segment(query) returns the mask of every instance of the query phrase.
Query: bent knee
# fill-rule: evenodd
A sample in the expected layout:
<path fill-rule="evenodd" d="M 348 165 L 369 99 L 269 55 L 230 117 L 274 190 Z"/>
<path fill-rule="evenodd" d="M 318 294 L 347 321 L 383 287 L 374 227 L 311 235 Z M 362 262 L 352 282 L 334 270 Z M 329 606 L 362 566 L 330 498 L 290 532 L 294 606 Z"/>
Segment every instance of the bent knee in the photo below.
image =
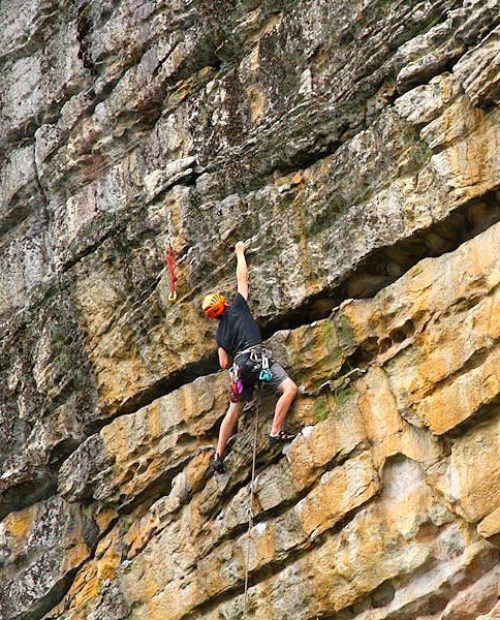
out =
<path fill-rule="evenodd" d="M 296 383 L 291 379 L 287 378 L 283 386 L 283 393 L 289 396 L 290 397 L 295 397 L 298 391 L 298 387 Z"/>

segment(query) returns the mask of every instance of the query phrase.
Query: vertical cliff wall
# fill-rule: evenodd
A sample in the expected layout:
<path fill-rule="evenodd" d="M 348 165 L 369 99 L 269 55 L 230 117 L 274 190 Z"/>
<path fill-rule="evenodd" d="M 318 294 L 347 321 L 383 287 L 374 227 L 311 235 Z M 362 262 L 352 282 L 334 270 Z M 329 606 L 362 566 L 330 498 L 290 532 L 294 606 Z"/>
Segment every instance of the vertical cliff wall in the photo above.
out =
<path fill-rule="evenodd" d="M 497 0 L 396 1 L 262 0 L 1 0 L 0 15 L 0 617 L 4 620 L 170 620 L 243 618 L 245 569 L 250 572 L 249 617 L 260 619 L 466 619 L 499 617 L 500 546 L 500 7 Z M 246 535 L 252 450 L 251 411 L 242 420 L 223 476 L 210 473 L 211 452 L 226 405 L 226 376 L 217 372 L 212 325 L 199 313 L 200 299 L 208 290 L 234 291 L 234 241 L 248 239 L 252 307 L 275 354 L 301 387 L 288 423 L 301 434 L 283 449 L 268 447 L 267 438 L 275 397 L 266 392 L 259 430 L 253 535 Z M 169 279 L 161 257 L 171 242 L 177 255 L 178 302 L 168 303 Z"/>

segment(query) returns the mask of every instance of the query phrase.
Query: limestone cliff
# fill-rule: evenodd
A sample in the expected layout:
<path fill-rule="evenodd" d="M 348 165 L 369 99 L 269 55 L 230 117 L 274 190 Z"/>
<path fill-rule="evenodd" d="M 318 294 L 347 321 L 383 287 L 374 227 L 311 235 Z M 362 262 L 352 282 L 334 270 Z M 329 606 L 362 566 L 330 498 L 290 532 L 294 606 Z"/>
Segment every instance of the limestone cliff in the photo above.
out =
<path fill-rule="evenodd" d="M 372 0 L 344 2 L 327 0 L 1 0 L 0 9 L 0 615 L 3 620 L 212 620 L 244 618 L 244 571 L 249 570 L 248 617 L 264 620 L 432 619 L 459 620 L 500 617 L 500 260 L 500 6 L 498 0 Z M 247 535 L 252 449 L 252 411 L 243 418 L 223 476 L 211 474 L 211 452 L 226 405 L 226 376 L 217 370 L 212 325 L 200 312 L 200 299 L 208 290 L 234 291 L 234 242 L 248 240 L 252 307 L 269 345 L 301 387 L 288 424 L 300 434 L 282 450 L 266 445 L 275 396 L 265 392 L 259 429 L 253 531 Z M 162 256 L 171 243 L 177 256 L 178 302 L 169 303 L 169 275 Z"/>

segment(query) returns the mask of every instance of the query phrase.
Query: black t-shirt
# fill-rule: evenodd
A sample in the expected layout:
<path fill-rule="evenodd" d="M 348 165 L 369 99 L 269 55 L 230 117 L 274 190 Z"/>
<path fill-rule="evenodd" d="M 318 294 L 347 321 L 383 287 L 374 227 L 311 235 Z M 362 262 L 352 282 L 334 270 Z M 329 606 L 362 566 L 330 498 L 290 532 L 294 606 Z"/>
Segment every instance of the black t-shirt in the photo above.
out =
<path fill-rule="evenodd" d="M 220 318 L 216 336 L 217 346 L 225 349 L 232 358 L 236 353 L 254 345 L 262 343 L 262 338 L 260 330 L 252 316 L 246 300 L 240 293 L 236 293 L 232 306 Z"/>

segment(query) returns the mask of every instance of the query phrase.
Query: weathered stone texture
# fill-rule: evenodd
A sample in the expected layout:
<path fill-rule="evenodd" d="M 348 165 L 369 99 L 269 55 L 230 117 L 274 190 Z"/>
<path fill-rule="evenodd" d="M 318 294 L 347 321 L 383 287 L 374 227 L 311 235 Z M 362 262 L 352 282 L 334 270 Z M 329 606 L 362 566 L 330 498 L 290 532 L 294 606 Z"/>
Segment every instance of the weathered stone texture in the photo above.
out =
<path fill-rule="evenodd" d="M 245 575 L 249 570 L 249 617 L 261 619 L 471 619 L 499 617 L 500 469 L 498 465 L 500 412 L 500 115 L 500 8 L 497 0 L 330 2 L 326 0 L 101 1 L 5 0 L 0 6 L 0 614 L 11 620 L 242 619 Z M 226 461 L 228 473 L 215 477 L 210 470 L 211 451 L 226 405 L 226 375 L 217 372 L 212 325 L 200 314 L 199 303 L 206 290 L 234 290 L 234 242 L 247 239 L 253 309 L 269 346 L 301 387 L 288 422 L 300 434 L 282 450 L 268 447 L 267 434 L 276 398 L 267 392 L 262 401 L 251 535 L 247 531 L 252 449 L 251 414 L 244 415 Z M 161 259 L 169 244 L 175 249 L 178 302 L 169 303 L 169 274 Z"/>
<path fill-rule="evenodd" d="M 6 619 L 40 617 L 43 613 L 51 608 L 64 592 L 76 571 L 90 556 L 99 534 L 98 526 L 93 520 L 90 512 L 85 513 L 79 505 L 68 504 L 56 496 L 16 513 L 10 513 L 2 522 L 0 529 L 0 609 L 1 617 Z"/>

